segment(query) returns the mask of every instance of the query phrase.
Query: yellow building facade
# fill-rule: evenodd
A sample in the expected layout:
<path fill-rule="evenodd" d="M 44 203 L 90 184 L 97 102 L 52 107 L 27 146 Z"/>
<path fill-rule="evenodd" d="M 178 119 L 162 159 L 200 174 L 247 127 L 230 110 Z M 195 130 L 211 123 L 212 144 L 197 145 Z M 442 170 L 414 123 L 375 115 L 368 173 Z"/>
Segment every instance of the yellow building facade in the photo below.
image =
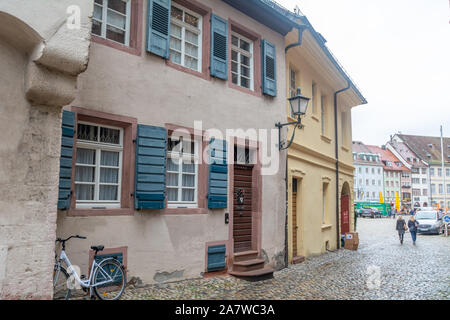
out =
<path fill-rule="evenodd" d="M 296 88 L 300 88 L 302 95 L 310 98 L 306 114 L 302 118 L 302 128 L 297 128 L 292 145 L 288 149 L 288 237 L 289 263 L 295 263 L 303 258 L 339 248 L 341 234 L 350 231 L 354 231 L 353 186 L 353 169 L 351 115 L 352 108 L 367 102 L 334 57 L 326 47 L 324 38 L 313 29 L 305 17 L 300 17 L 299 23 L 307 26 L 302 32 L 302 28 L 293 29 L 286 37 L 286 55 L 287 97 L 296 95 Z M 287 134 L 287 143 L 292 138 L 294 126 L 290 125 Z M 288 115 L 291 115 L 290 104 L 287 102 Z M 288 121 L 296 121 L 292 116 L 288 116 Z"/>

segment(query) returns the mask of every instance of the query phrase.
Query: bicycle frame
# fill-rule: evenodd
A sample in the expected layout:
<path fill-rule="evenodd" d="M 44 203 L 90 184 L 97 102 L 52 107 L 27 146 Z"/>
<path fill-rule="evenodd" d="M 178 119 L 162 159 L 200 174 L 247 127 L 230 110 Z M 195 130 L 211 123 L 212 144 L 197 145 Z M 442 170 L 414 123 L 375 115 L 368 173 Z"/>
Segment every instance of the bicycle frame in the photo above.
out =
<path fill-rule="evenodd" d="M 66 254 L 64 249 L 61 250 L 59 261 L 58 259 L 57 263 L 57 267 L 58 267 L 57 271 L 58 273 L 55 282 L 56 284 L 59 276 L 59 272 L 63 262 L 66 264 L 69 275 L 74 277 L 77 283 L 81 285 L 84 288 L 88 288 L 90 289 L 97 286 L 109 283 L 114 281 L 112 277 L 102 269 L 98 263 L 97 263 L 94 258 L 91 268 L 90 272 L 89 279 L 85 280 L 82 280 L 71 263 Z M 96 268 L 103 275 L 106 280 L 98 283 L 92 284 L 93 279 Z"/>

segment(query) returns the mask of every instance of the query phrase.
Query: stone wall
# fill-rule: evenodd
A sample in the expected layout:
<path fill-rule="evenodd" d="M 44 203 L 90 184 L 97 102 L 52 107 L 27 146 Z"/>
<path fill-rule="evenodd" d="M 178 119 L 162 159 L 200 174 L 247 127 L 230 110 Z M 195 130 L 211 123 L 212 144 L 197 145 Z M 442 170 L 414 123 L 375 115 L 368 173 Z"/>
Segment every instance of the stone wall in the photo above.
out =
<path fill-rule="evenodd" d="M 92 1 L 54 1 L 36 0 L 32 2 L 20 0 L 15 1 L 10 0 L 0 2 L 0 125 L 2 137 L 0 141 L 0 299 L 52 299 L 52 277 L 56 231 L 56 207 L 58 192 L 59 164 L 61 131 L 61 108 L 73 100 L 76 87 L 77 76 L 87 68 L 90 39 L 90 17 L 92 13 Z M 70 30 L 65 22 L 68 16 L 66 12 L 68 6 L 79 3 L 81 10 L 80 29 Z"/>

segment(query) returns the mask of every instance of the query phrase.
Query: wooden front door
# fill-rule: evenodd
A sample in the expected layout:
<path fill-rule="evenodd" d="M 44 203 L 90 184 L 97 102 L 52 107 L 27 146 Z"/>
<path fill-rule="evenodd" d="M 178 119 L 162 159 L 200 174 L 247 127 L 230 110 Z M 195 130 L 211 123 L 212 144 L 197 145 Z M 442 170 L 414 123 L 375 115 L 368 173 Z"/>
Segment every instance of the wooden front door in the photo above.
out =
<path fill-rule="evenodd" d="M 234 253 L 252 250 L 252 216 L 253 212 L 252 207 L 252 177 L 253 165 L 236 165 L 234 167 L 233 205 L 233 227 Z"/>
<path fill-rule="evenodd" d="M 350 230 L 349 217 L 349 195 L 342 195 L 341 198 L 341 234 L 344 234 L 349 232 Z"/>
<path fill-rule="evenodd" d="M 293 250 L 293 257 L 295 257 L 298 255 L 297 242 L 298 241 L 297 236 L 298 231 L 297 218 L 297 179 L 294 178 L 292 182 L 292 226 L 293 242 L 292 246 Z"/>

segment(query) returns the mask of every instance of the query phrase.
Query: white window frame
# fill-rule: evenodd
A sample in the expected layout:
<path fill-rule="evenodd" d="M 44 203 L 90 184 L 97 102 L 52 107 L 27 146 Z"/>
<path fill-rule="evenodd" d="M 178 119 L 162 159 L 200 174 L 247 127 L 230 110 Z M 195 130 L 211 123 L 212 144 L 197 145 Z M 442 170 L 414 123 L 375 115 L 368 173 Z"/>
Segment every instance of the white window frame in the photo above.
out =
<path fill-rule="evenodd" d="M 183 11 L 183 21 L 178 20 L 170 16 L 170 23 L 176 25 L 181 28 L 181 39 L 171 34 L 169 36 L 177 39 L 181 41 L 181 52 L 175 49 L 172 49 L 169 43 L 169 51 L 175 51 L 181 54 L 181 63 L 179 64 L 170 59 L 171 62 L 191 70 L 202 72 L 202 52 L 203 22 L 203 17 L 199 14 L 184 7 L 172 2 L 171 6 L 175 7 Z M 194 57 L 190 55 L 185 52 L 185 42 L 198 47 L 198 57 Z M 198 23 L 199 27 L 197 28 L 185 22 L 184 23 L 185 12 L 199 19 Z M 184 65 L 186 55 L 192 58 L 197 59 L 198 63 L 197 66 L 197 70 L 193 69 Z M 186 41 L 185 34 L 187 28 L 189 31 L 198 35 L 198 44 L 191 43 L 188 41 Z M 170 43 L 170 37 L 169 40 Z"/>
<path fill-rule="evenodd" d="M 74 184 L 94 185 L 94 200 L 80 200 L 76 199 L 76 208 L 93 208 L 97 207 L 106 208 L 121 208 L 121 202 L 122 181 L 123 159 L 123 128 L 105 125 L 103 125 L 96 123 L 80 121 L 79 124 L 94 126 L 98 128 L 98 142 L 77 139 L 76 148 L 88 149 L 95 150 L 95 165 L 79 164 L 76 160 L 75 167 L 95 167 L 95 180 L 93 183 L 89 182 L 80 182 L 74 181 Z M 117 184 L 111 183 L 100 183 L 100 168 L 108 168 L 108 166 L 101 165 L 101 151 L 119 152 L 119 163 L 118 182 Z M 100 142 L 100 127 L 118 130 L 120 131 L 119 145 Z M 118 200 L 99 200 L 99 195 L 100 185 L 117 185 L 118 189 Z"/>
<path fill-rule="evenodd" d="M 250 44 L 250 52 L 244 50 L 235 46 L 231 41 L 231 51 L 234 51 L 238 53 L 238 61 L 232 60 L 232 53 L 230 59 L 230 63 L 234 62 L 238 64 L 238 72 L 231 71 L 232 75 L 237 73 L 238 78 L 238 83 L 234 84 L 249 90 L 254 91 L 254 41 L 247 38 L 236 32 L 232 32 L 231 35 L 236 37 L 240 40 L 242 39 Z M 249 58 L 249 71 L 250 77 L 241 74 L 241 58 L 240 60 L 241 54 Z M 241 77 L 247 78 L 251 87 L 247 88 L 241 85 Z"/>
<path fill-rule="evenodd" d="M 199 143 L 201 142 L 194 138 L 193 140 L 189 139 L 183 141 L 194 141 L 194 154 L 189 153 L 185 153 L 181 154 L 181 152 L 171 151 L 168 152 L 168 157 L 167 161 L 174 161 L 171 159 L 176 159 L 178 162 L 178 172 L 166 170 L 167 174 L 171 173 L 178 175 L 178 186 L 172 186 L 166 185 L 166 189 L 178 189 L 178 199 L 182 199 L 182 189 L 194 189 L 194 201 L 183 201 L 179 200 L 175 201 L 167 201 L 168 208 L 198 208 L 198 193 L 199 157 Z M 194 162 L 195 173 L 184 173 L 182 168 L 183 160 L 190 160 Z M 183 187 L 182 182 L 183 174 L 191 175 L 195 175 L 194 183 L 194 187 Z M 173 140 L 178 140 L 177 137 L 169 137 Z"/>
<path fill-rule="evenodd" d="M 103 0 L 102 9 L 102 21 L 94 17 L 92 19 L 101 23 L 101 35 L 95 35 L 117 43 L 122 45 L 129 46 L 130 40 L 131 13 L 131 0 L 121 0 L 127 3 L 126 6 L 126 13 L 125 15 L 122 13 L 109 8 L 108 7 L 108 0 Z M 109 10 L 126 18 L 126 30 L 113 25 L 109 25 L 115 28 L 121 30 L 125 32 L 125 43 L 123 43 L 110 39 L 106 37 L 107 27 L 108 23 L 107 22 L 108 9 Z M 96 6 L 101 7 L 101 5 L 94 2 L 94 7 Z"/>

